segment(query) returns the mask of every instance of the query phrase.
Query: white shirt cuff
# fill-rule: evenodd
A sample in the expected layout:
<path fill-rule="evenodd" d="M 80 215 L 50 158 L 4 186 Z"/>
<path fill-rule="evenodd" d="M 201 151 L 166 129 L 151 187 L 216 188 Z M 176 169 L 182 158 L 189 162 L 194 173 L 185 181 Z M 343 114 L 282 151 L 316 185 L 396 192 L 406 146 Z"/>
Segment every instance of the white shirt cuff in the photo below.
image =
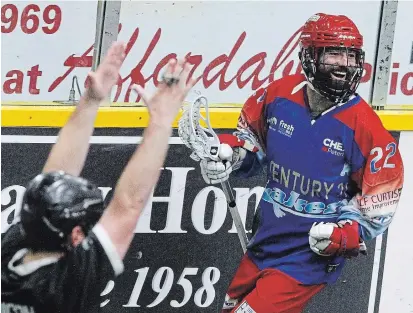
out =
<path fill-rule="evenodd" d="M 92 230 L 98 239 L 105 251 L 108 258 L 109 259 L 114 271 L 116 276 L 120 275 L 124 270 L 124 266 L 123 262 L 119 256 L 115 246 L 111 240 L 105 229 L 99 223 L 94 226 Z"/>

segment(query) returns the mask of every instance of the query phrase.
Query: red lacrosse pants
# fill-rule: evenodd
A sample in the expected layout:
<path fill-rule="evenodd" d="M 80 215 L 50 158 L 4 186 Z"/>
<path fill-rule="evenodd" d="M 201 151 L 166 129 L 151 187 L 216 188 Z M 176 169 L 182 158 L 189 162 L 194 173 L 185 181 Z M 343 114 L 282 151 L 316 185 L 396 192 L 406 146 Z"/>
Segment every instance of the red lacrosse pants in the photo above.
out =
<path fill-rule="evenodd" d="M 310 299 L 324 288 L 325 284 L 319 285 L 304 285 L 288 275 L 278 270 L 272 269 L 265 269 L 260 271 L 247 255 L 245 254 L 233 279 L 227 291 L 227 296 L 222 313 L 301 313 Z M 238 300 L 236 305 L 234 307 L 234 300 Z"/>

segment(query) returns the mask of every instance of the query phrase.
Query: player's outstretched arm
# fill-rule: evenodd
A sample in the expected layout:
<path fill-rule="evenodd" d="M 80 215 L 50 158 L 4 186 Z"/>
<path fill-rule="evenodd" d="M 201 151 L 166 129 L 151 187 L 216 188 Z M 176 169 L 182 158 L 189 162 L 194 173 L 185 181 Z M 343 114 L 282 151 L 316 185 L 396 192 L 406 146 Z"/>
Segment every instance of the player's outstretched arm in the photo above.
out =
<path fill-rule="evenodd" d="M 150 116 L 149 126 L 144 131 L 143 140 L 126 166 L 116 186 L 113 197 L 99 223 L 105 229 L 116 248 L 119 256 L 123 259 L 129 247 L 138 218 L 159 178 L 160 172 L 168 150 L 168 142 L 172 129 L 172 123 L 178 112 L 182 103 L 193 84 L 192 79 L 187 83 L 189 68 L 187 63 L 182 70 L 182 61 L 178 64 L 174 59 L 168 63 L 165 75 L 179 81 L 171 84 L 161 83 L 154 95 L 150 98 L 142 88 L 138 86 L 134 88 L 142 98 L 148 109 Z"/>
<path fill-rule="evenodd" d="M 94 129 L 94 124 L 99 106 L 110 94 L 112 88 L 118 80 L 119 72 L 125 58 L 125 45 L 120 42 L 115 42 L 108 51 L 104 59 L 95 72 L 90 72 L 88 75 L 90 82 L 90 86 L 81 98 L 76 108 L 65 125 L 60 131 L 57 142 L 54 144 L 42 172 L 47 172 L 61 170 L 73 175 L 78 176 L 82 171 L 89 147 L 89 141 Z"/>

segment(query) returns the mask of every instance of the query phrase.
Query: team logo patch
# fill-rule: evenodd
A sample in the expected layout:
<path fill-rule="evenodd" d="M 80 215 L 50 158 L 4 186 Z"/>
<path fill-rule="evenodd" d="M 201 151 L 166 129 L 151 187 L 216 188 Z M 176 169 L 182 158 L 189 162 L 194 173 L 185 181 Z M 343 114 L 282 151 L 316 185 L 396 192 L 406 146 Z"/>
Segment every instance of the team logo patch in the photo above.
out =
<path fill-rule="evenodd" d="M 235 313 L 255 313 L 257 312 L 253 309 L 251 307 L 247 302 L 248 301 L 243 301 L 240 306 L 235 310 Z"/>

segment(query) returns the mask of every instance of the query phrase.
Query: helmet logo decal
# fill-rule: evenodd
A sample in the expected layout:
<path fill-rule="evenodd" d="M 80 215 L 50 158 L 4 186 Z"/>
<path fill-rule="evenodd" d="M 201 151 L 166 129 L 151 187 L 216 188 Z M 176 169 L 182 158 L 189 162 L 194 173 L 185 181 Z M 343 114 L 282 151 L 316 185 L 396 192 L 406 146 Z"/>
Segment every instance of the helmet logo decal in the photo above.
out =
<path fill-rule="evenodd" d="M 312 16 L 307 20 L 310 21 L 314 21 L 315 22 L 319 20 L 320 18 L 320 16 L 316 14 Z"/>

